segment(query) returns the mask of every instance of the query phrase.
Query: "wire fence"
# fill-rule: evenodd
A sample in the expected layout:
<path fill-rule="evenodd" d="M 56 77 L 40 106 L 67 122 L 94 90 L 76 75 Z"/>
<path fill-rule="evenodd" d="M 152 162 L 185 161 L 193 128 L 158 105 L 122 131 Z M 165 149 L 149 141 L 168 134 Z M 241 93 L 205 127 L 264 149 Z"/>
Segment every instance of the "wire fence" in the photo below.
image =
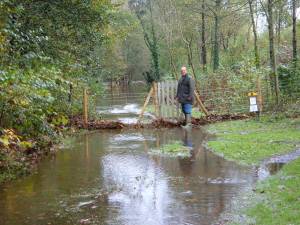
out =
<path fill-rule="evenodd" d="M 280 112 L 292 114 L 300 114 L 300 88 L 292 92 L 288 91 L 292 83 L 285 84 L 281 84 L 280 89 L 279 103 L 276 102 L 276 97 L 273 93 L 274 88 L 269 79 L 258 80 L 254 80 L 245 85 L 237 83 L 231 83 L 223 77 L 215 77 L 213 80 L 201 81 L 199 95 L 206 108 L 210 114 L 224 115 L 225 114 L 245 114 L 250 112 L 250 102 L 248 94 L 250 92 L 256 92 L 261 100 L 260 105 L 260 110 L 267 113 L 274 112 Z M 92 95 L 93 100 L 95 105 L 94 110 L 104 107 L 116 105 L 123 105 L 137 103 L 141 107 L 149 92 L 133 91 L 128 92 L 124 91 L 115 93 L 110 92 L 99 95 Z M 195 117 L 200 117 L 205 115 L 199 110 L 199 106 L 196 101 L 194 108 L 194 113 Z M 155 112 L 153 105 L 155 104 L 153 97 L 149 101 L 150 106 L 145 110 L 154 114 Z"/>

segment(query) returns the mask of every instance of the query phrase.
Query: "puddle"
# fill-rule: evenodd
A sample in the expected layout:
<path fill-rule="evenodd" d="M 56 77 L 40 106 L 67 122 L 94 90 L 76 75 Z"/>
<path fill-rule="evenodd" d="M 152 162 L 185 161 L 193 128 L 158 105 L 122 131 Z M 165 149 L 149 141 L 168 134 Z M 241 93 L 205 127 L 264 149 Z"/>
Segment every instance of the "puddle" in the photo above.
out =
<path fill-rule="evenodd" d="M 273 157 L 264 161 L 257 169 L 257 175 L 259 179 L 259 180 L 263 180 L 267 178 L 268 176 L 273 175 L 280 171 L 283 166 L 288 163 L 300 157 L 300 149 L 299 149 L 295 151 L 284 155 L 276 156 Z"/>
<path fill-rule="evenodd" d="M 51 224 L 60 225 L 75 224 L 142 225 L 213 224 L 222 213 L 230 207 L 234 197 L 251 186 L 257 178 L 253 169 L 235 164 L 213 154 L 202 147 L 202 143 L 206 136 L 200 129 L 194 129 L 188 134 L 181 129 L 161 129 L 163 130 L 119 131 L 103 131 L 96 133 L 82 135 L 72 138 L 73 144 L 68 145 L 53 158 L 44 161 L 40 164 L 36 174 L 0 187 L 0 225 L 38 225 Z M 181 141 L 192 149 L 190 157 L 171 157 L 149 154 L 150 150 L 169 144 L 175 141 Z"/>

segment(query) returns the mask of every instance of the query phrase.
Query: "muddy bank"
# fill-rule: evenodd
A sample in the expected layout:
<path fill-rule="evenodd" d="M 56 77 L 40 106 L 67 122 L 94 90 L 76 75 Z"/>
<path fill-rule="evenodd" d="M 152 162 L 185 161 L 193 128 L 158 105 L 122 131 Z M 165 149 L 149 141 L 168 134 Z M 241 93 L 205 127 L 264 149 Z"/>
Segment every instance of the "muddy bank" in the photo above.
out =
<path fill-rule="evenodd" d="M 30 174 L 34 170 L 39 163 L 44 157 L 55 153 L 55 149 L 53 147 L 56 142 L 55 138 L 52 138 L 45 136 L 33 139 L 30 139 L 30 141 L 25 141 L 21 142 L 19 136 L 16 135 L 13 130 L 10 130 L 10 135 L 8 139 L 6 144 L 0 143 L 0 185 L 4 183 L 18 178 Z"/>
<path fill-rule="evenodd" d="M 107 120 L 90 120 L 86 128 L 81 117 L 75 117 L 71 119 L 71 126 L 80 129 L 96 130 L 109 129 L 123 129 L 127 128 L 127 129 L 150 128 L 171 128 L 178 127 L 184 124 L 184 121 L 175 121 L 160 119 L 156 119 L 149 123 L 137 123 L 129 124 L 123 123 L 119 121 Z M 192 124 L 195 126 L 202 126 L 213 123 L 225 121 L 239 120 L 248 119 L 252 117 L 251 115 L 243 114 L 237 114 L 233 115 L 229 114 L 223 115 L 210 115 L 205 117 L 197 118 L 192 118 Z"/>

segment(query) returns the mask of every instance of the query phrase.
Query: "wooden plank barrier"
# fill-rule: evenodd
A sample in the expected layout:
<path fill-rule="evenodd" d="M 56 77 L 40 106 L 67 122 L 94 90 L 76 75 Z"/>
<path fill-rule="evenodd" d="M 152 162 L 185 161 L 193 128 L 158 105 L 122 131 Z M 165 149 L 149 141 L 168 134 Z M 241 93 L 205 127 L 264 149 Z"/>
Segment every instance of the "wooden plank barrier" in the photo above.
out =
<path fill-rule="evenodd" d="M 148 95 L 141 111 L 139 119 L 142 118 L 149 103 L 152 97 L 155 110 L 155 114 L 157 118 L 172 119 L 178 119 L 182 118 L 182 113 L 180 107 L 180 105 L 176 99 L 175 99 L 177 92 L 178 81 L 174 80 L 170 80 L 164 81 L 158 83 L 154 82 Z M 195 91 L 194 96 L 195 94 L 195 99 L 199 106 L 201 111 L 208 115 L 209 113 L 206 109 L 200 98 L 199 94 Z"/>
<path fill-rule="evenodd" d="M 84 127 L 87 128 L 88 122 L 88 94 L 86 89 L 84 89 L 83 94 L 83 117 Z"/>

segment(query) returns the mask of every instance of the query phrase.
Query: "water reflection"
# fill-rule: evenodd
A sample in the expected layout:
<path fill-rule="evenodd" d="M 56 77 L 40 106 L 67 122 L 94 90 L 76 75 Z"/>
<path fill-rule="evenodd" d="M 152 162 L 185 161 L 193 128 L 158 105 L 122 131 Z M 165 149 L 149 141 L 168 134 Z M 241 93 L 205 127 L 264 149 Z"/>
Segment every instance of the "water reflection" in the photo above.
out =
<path fill-rule="evenodd" d="M 150 160 L 145 156 L 139 156 L 125 155 L 121 156 L 115 155 L 105 157 L 102 161 L 103 167 L 103 175 L 105 182 L 105 187 L 109 190 L 115 190 L 109 196 L 109 203 L 119 208 L 119 213 L 116 224 L 120 224 L 122 222 L 125 224 L 165 224 L 164 218 L 169 215 L 168 210 L 170 203 L 169 185 L 165 175 L 159 170 L 154 161 Z M 116 220 L 115 215 L 109 220 L 111 221 Z"/>
<path fill-rule="evenodd" d="M 175 159 L 161 156 L 144 154 L 138 155 L 118 154 L 114 153 L 102 158 L 103 174 L 105 185 L 108 190 L 113 190 L 109 196 L 109 202 L 118 208 L 118 215 L 116 224 L 145 224 L 149 225 L 162 224 L 212 224 L 213 218 L 217 218 L 223 212 L 237 192 L 254 182 L 251 170 L 225 161 L 221 158 L 216 156 L 204 149 L 202 143 L 206 135 L 199 130 L 187 131 L 179 129 L 175 129 L 170 131 L 156 131 L 155 134 L 156 139 L 150 138 L 145 134 L 140 135 L 132 134 L 131 137 L 136 136 L 135 141 L 143 141 L 145 153 L 153 147 L 157 148 L 171 141 L 182 139 L 183 144 L 191 148 L 191 156 L 185 158 L 179 157 Z M 133 141 L 129 138 L 121 138 L 118 134 L 113 140 L 124 147 Z"/>
<path fill-rule="evenodd" d="M 81 135 L 71 140 L 69 147 L 58 153 L 56 157 L 45 161 L 39 166 L 38 173 L 26 178 L 1 187 L 0 198 L 0 225 L 27 225 L 52 224 L 59 225 L 88 223 L 89 224 L 161 225 L 184 224 L 212 224 L 225 209 L 229 207 L 233 197 L 253 183 L 255 178 L 251 169 L 228 162 L 204 149 L 202 144 L 207 135 L 199 129 L 193 129 L 190 133 L 180 129 L 164 129 L 160 130 L 123 131 L 108 131 Z M 147 154 L 151 150 L 181 139 L 184 145 L 191 147 L 191 155 L 187 158 L 171 158 L 166 156 Z"/>
<path fill-rule="evenodd" d="M 183 175 L 186 177 L 187 175 L 187 177 L 191 175 L 193 170 L 193 166 L 195 162 L 196 155 L 198 151 L 198 149 L 197 148 L 193 148 L 192 132 L 193 131 L 184 129 L 183 132 L 183 145 L 191 148 L 191 150 L 190 157 L 180 158 L 178 158 L 179 165 Z M 187 183 L 186 181 L 185 183 Z"/>

